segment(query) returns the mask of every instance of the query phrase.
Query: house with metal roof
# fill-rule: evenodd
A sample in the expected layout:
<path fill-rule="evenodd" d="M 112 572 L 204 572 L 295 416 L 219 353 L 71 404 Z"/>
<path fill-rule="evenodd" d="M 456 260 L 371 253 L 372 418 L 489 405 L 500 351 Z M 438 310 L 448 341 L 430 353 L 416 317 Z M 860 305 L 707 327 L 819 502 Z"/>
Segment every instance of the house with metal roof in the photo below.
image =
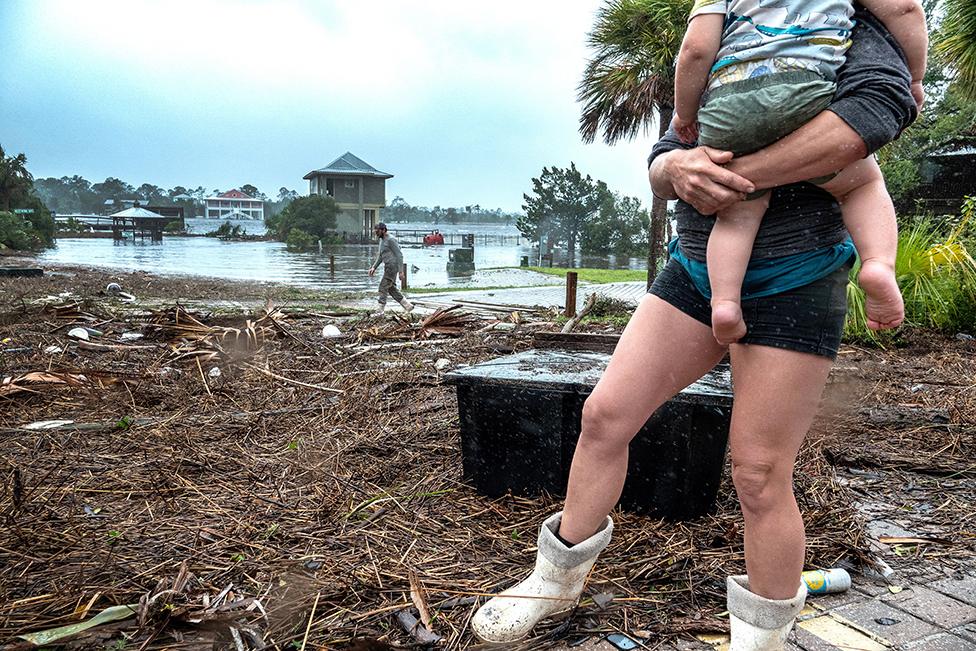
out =
<path fill-rule="evenodd" d="M 235 189 L 205 198 L 205 218 L 210 219 L 233 220 L 264 220 L 264 202 Z"/>
<path fill-rule="evenodd" d="M 337 203 L 341 211 L 337 219 L 337 231 L 345 237 L 362 237 L 370 240 L 376 222 L 382 221 L 379 213 L 386 206 L 385 193 L 385 182 L 394 176 L 378 170 L 351 153 L 347 152 L 322 169 L 309 172 L 303 178 L 309 181 L 310 195 L 318 194 L 332 197 Z"/>

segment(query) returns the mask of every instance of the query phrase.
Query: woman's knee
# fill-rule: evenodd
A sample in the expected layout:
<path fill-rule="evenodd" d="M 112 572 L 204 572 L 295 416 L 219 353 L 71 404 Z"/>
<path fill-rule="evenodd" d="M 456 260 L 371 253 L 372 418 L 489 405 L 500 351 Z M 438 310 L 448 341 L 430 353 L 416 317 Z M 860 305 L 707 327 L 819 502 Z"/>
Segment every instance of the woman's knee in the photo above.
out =
<path fill-rule="evenodd" d="M 595 445 L 603 447 L 617 447 L 626 446 L 632 437 L 633 433 L 627 434 L 623 429 L 621 415 L 610 400 L 597 391 L 591 394 L 585 401 L 582 412 L 580 444 Z"/>
<path fill-rule="evenodd" d="M 790 472 L 785 472 L 772 462 L 755 460 L 739 461 L 732 459 L 732 476 L 737 495 L 744 514 L 748 516 L 760 516 L 781 507 L 784 501 L 792 501 L 792 476 Z"/>

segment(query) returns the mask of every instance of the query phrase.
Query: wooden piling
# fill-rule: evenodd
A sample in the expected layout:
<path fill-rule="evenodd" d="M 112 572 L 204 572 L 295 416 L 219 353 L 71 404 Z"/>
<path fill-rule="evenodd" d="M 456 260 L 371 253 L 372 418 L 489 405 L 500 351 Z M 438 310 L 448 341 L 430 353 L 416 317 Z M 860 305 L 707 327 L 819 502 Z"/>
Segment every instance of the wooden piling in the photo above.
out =
<path fill-rule="evenodd" d="M 566 318 L 573 318 L 576 314 L 576 306 L 577 284 L 578 276 L 577 272 L 571 271 L 566 274 L 566 286 L 565 313 Z"/>
<path fill-rule="evenodd" d="M 335 256 L 330 254 L 329 259 L 330 273 L 333 277 L 335 274 Z"/>
<path fill-rule="evenodd" d="M 403 262 L 401 272 L 401 289 L 407 289 L 408 285 L 407 280 L 407 264 Z"/>

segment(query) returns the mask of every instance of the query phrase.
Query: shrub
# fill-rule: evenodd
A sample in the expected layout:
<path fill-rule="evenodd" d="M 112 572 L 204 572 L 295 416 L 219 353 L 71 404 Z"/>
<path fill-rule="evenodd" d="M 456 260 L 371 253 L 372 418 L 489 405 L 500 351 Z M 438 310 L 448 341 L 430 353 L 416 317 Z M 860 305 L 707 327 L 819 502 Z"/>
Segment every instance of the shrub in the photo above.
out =
<path fill-rule="evenodd" d="M 950 333 L 976 328 L 976 262 L 970 253 L 968 231 L 976 211 L 976 198 L 970 196 L 965 202 L 961 219 L 947 236 L 942 235 L 938 226 L 927 220 L 917 221 L 899 234 L 896 274 L 905 302 L 906 325 L 926 327 Z M 864 309 L 864 293 L 855 283 L 858 268 L 856 264 L 847 289 L 849 310 L 845 333 L 850 339 L 881 343 L 889 336 L 867 330 Z"/>
<path fill-rule="evenodd" d="M 327 238 L 336 227 L 337 217 L 340 211 L 335 201 L 330 197 L 318 195 L 313 195 L 293 200 L 281 213 L 265 222 L 270 227 L 276 227 L 278 238 L 283 241 L 288 242 L 290 238 L 290 232 L 294 229 L 300 229 L 303 233 L 312 237 L 316 240 Z"/>
<path fill-rule="evenodd" d="M 34 219 L 29 216 L 7 212 L 0 212 L 0 248 L 8 248 L 16 250 L 37 250 L 53 244 L 54 227 L 53 220 L 46 210 Z"/>
<path fill-rule="evenodd" d="M 295 227 L 290 230 L 286 241 L 286 246 L 289 251 L 304 251 L 313 249 L 317 247 L 317 239 L 300 228 Z"/>

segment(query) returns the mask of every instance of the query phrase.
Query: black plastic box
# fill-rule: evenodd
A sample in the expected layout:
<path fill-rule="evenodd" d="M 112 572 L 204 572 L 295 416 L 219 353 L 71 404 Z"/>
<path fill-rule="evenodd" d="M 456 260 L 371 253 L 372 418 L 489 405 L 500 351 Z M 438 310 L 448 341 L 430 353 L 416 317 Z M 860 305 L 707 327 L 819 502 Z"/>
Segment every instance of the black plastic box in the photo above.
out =
<path fill-rule="evenodd" d="M 517 496 L 564 495 L 574 450 L 578 439 L 583 404 L 606 367 L 610 356 L 604 353 L 555 350 L 532 350 L 455 371 L 445 376 L 445 382 L 457 386 L 464 478 L 483 494 L 494 498 L 510 492 Z M 622 509 L 679 521 L 704 515 L 713 509 L 724 465 L 732 403 L 729 367 L 720 365 L 702 380 L 681 392 L 653 415 L 630 444 L 628 475 L 621 499 Z"/>

